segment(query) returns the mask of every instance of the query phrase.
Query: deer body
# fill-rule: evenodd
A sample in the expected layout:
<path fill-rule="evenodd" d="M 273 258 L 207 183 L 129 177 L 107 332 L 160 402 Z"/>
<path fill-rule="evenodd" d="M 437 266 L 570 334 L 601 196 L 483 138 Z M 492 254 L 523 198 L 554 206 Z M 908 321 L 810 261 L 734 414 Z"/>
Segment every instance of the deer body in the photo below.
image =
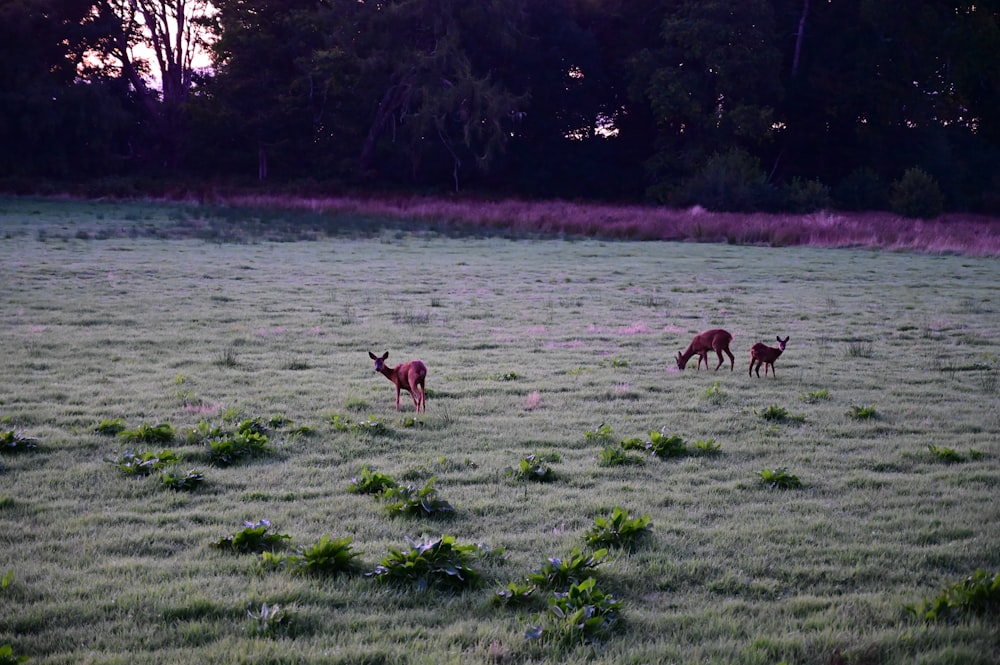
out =
<path fill-rule="evenodd" d="M 785 349 L 789 339 L 788 335 L 783 341 L 779 336 L 776 336 L 779 346 L 777 348 L 768 346 L 760 342 L 754 344 L 750 351 L 751 357 L 748 375 L 753 376 L 754 370 L 759 379 L 759 368 L 763 363 L 765 367 L 765 377 L 767 376 L 768 366 L 771 370 L 772 376 L 776 377 L 774 363 Z"/>
<path fill-rule="evenodd" d="M 675 359 L 680 370 L 684 369 L 688 360 L 694 355 L 699 355 L 698 370 L 703 360 L 708 370 L 708 351 L 716 351 L 718 358 L 718 363 L 715 369 L 717 371 L 724 363 L 723 353 L 727 354 L 731 362 L 731 371 L 733 371 L 735 360 L 733 354 L 729 351 L 729 346 L 733 338 L 732 334 L 723 329 L 712 329 L 696 335 L 683 353 L 678 353 Z"/>
<path fill-rule="evenodd" d="M 425 381 L 427 369 L 424 363 L 419 360 L 415 360 L 399 364 L 394 367 L 389 367 L 384 364 L 389 354 L 385 352 L 382 356 L 377 356 L 369 351 L 369 356 L 375 363 L 374 367 L 375 371 L 381 373 L 396 386 L 396 411 L 400 410 L 400 395 L 403 390 L 407 391 L 413 400 L 418 413 L 425 410 Z"/>

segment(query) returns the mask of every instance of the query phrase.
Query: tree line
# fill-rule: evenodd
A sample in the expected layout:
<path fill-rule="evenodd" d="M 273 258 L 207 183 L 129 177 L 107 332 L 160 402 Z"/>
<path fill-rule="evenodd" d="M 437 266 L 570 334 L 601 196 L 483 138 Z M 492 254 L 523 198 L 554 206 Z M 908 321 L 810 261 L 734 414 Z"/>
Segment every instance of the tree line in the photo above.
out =
<path fill-rule="evenodd" d="M 351 190 L 446 192 L 664 203 L 728 210 L 880 209 L 932 191 L 930 207 L 1000 213 L 1000 0 L 583 0 L 19 0 L 0 0 L 0 183 L 129 179 Z"/>

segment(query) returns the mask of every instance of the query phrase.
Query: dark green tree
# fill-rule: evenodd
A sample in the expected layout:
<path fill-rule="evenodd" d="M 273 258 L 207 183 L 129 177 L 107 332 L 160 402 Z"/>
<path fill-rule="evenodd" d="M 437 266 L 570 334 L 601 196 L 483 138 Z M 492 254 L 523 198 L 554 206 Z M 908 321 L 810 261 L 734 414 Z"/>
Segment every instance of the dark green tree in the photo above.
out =
<path fill-rule="evenodd" d="M 138 126 L 124 87 L 92 68 L 88 56 L 104 36 L 91 14 L 92 2 L 77 0 L 0 0 L 0 52 L 4 65 L 0 70 L 0 175 L 11 176 L 79 179 L 112 173 L 121 163 L 135 156 L 129 145 L 129 133 Z"/>
<path fill-rule="evenodd" d="M 775 110 L 783 91 L 780 75 L 781 53 L 778 47 L 772 5 L 766 0 L 753 0 L 737 3 L 720 0 L 686 0 L 668 4 L 662 25 L 662 44 L 658 47 L 637 52 L 633 59 L 633 95 L 647 102 L 658 127 L 656 152 L 649 162 L 652 194 L 666 200 L 678 181 L 713 155 L 724 153 L 735 147 L 757 154 L 775 138 L 777 118 Z"/>

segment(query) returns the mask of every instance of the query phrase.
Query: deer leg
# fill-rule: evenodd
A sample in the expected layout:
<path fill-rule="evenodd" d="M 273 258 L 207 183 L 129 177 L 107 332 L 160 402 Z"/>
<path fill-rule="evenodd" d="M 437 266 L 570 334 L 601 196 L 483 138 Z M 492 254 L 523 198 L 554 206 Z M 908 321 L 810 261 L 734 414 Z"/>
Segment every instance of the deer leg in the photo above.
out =
<path fill-rule="evenodd" d="M 735 359 L 733 355 L 730 350 L 728 348 L 724 349 L 723 349 L 728 356 L 729 356 L 731 364 L 731 371 L 734 371 Z"/>

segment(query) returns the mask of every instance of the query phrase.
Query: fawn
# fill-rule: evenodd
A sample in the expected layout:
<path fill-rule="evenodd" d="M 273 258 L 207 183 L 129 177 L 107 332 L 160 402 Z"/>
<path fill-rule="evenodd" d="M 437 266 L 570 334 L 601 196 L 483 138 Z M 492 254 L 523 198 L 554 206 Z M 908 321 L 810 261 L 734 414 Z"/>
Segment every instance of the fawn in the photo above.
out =
<path fill-rule="evenodd" d="M 779 345 L 777 348 L 768 346 L 760 342 L 756 343 L 750 350 L 751 357 L 748 375 L 752 376 L 755 369 L 759 379 L 759 368 L 763 362 L 765 368 L 765 378 L 767 374 L 769 366 L 773 376 L 776 378 L 774 363 L 786 348 L 786 345 L 789 340 L 788 336 L 783 340 L 778 336 L 776 336 Z"/>
<path fill-rule="evenodd" d="M 700 365 L 703 360 L 708 370 L 708 352 L 714 350 L 718 356 L 718 363 L 715 369 L 716 371 L 724 364 L 723 352 L 728 356 L 731 362 L 731 371 L 733 371 L 735 360 L 729 349 L 733 336 L 728 331 L 721 329 L 712 329 L 696 335 L 683 353 L 678 353 L 675 359 L 679 370 L 683 370 L 687 362 L 696 353 L 699 357 L 697 369 L 700 370 Z"/>
<path fill-rule="evenodd" d="M 405 389 L 410 395 L 414 402 L 417 412 L 425 411 L 426 396 L 425 391 L 425 381 L 427 369 L 423 362 L 415 360 L 400 364 L 392 368 L 385 365 L 385 361 L 390 353 L 386 352 L 381 356 L 377 356 L 369 351 L 369 356 L 375 363 L 374 370 L 382 374 L 396 386 L 396 411 L 400 410 L 400 392 Z"/>

